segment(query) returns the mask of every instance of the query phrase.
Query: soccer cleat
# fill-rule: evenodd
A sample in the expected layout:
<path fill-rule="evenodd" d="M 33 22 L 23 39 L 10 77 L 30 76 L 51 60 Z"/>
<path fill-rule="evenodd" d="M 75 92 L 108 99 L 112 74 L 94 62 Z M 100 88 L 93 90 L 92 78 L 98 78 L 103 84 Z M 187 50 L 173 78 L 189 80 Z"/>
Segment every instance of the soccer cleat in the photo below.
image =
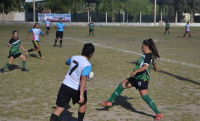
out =
<path fill-rule="evenodd" d="M 112 102 L 106 101 L 99 103 L 99 105 L 111 107 L 112 106 Z"/>
<path fill-rule="evenodd" d="M 89 37 L 90 39 L 90 36 Z"/>
<path fill-rule="evenodd" d="M 45 57 L 43 56 L 39 57 L 42 59 Z"/>
<path fill-rule="evenodd" d="M 61 44 L 59 47 L 62 48 Z"/>
<path fill-rule="evenodd" d="M 0 72 L 3 73 L 4 73 L 4 69 L 0 69 Z"/>
<path fill-rule="evenodd" d="M 185 38 L 184 35 L 183 38 Z"/>
<path fill-rule="evenodd" d="M 52 46 L 56 47 L 58 45 L 55 44 Z"/>
<path fill-rule="evenodd" d="M 156 116 L 155 121 L 157 121 L 161 119 L 162 118 L 162 114 L 160 113 L 161 114 L 156 114 Z"/>
<path fill-rule="evenodd" d="M 95 36 L 91 37 L 94 38 L 94 37 Z"/>
<path fill-rule="evenodd" d="M 22 68 L 21 72 L 22 71 L 27 71 L 28 73 L 29 70 L 25 68 Z"/>

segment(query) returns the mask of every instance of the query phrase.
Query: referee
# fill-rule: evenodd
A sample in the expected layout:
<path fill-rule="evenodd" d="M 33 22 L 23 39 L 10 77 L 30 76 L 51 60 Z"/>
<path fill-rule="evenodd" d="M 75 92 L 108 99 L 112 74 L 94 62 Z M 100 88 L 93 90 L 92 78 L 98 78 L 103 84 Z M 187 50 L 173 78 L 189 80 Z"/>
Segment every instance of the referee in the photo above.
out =
<path fill-rule="evenodd" d="M 59 19 L 60 22 L 57 23 L 55 27 L 56 29 L 57 27 L 56 36 L 54 47 L 58 46 L 56 44 L 59 37 L 60 39 L 60 46 L 62 49 L 62 43 L 63 33 L 63 29 L 65 26 L 66 25 L 62 22 L 62 18 Z"/>

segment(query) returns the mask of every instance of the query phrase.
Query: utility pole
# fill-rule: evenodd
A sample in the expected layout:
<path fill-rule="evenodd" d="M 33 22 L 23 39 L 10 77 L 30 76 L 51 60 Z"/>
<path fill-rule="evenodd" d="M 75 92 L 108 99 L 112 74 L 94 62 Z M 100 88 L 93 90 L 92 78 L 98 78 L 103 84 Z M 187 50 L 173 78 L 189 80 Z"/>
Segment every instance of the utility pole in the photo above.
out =
<path fill-rule="evenodd" d="M 156 4 L 157 0 L 155 0 L 154 3 L 154 26 L 156 26 Z"/>
<path fill-rule="evenodd" d="M 35 25 L 35 0 L 33 0 L 33 22 Z"/>

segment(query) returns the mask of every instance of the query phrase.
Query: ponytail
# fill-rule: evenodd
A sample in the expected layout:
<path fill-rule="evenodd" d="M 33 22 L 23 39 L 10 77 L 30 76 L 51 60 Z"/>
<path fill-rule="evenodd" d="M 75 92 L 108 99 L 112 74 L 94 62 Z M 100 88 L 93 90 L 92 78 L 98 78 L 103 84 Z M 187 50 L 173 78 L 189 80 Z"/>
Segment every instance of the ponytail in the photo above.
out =
<path fill-rule="evenodd" d="M 37 27 L 35 26 L 39 23 L 34 23 L 36 24 L 32 27 L 35 28 Z"/>
<path fill-rule="evenodd" d="M 143 44 L 147 45 L 152 52 L 153 56 L 154 59 L 155 57 L 155 59 L 160 57 L 157 49 L 152 39 L 150 38 L 145 40 L 144 39 Z"/>

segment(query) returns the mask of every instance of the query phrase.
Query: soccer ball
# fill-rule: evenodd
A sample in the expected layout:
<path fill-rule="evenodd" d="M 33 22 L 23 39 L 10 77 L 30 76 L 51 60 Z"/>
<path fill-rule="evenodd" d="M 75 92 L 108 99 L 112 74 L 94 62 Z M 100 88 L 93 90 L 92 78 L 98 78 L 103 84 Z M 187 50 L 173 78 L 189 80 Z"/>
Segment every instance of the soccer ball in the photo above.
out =
<path fill-rule="evenodd" d="M 95 72 L 91 71 L 88 76 L 87 79 L 90 80 L 94 77 L 94 73 Z"/>

